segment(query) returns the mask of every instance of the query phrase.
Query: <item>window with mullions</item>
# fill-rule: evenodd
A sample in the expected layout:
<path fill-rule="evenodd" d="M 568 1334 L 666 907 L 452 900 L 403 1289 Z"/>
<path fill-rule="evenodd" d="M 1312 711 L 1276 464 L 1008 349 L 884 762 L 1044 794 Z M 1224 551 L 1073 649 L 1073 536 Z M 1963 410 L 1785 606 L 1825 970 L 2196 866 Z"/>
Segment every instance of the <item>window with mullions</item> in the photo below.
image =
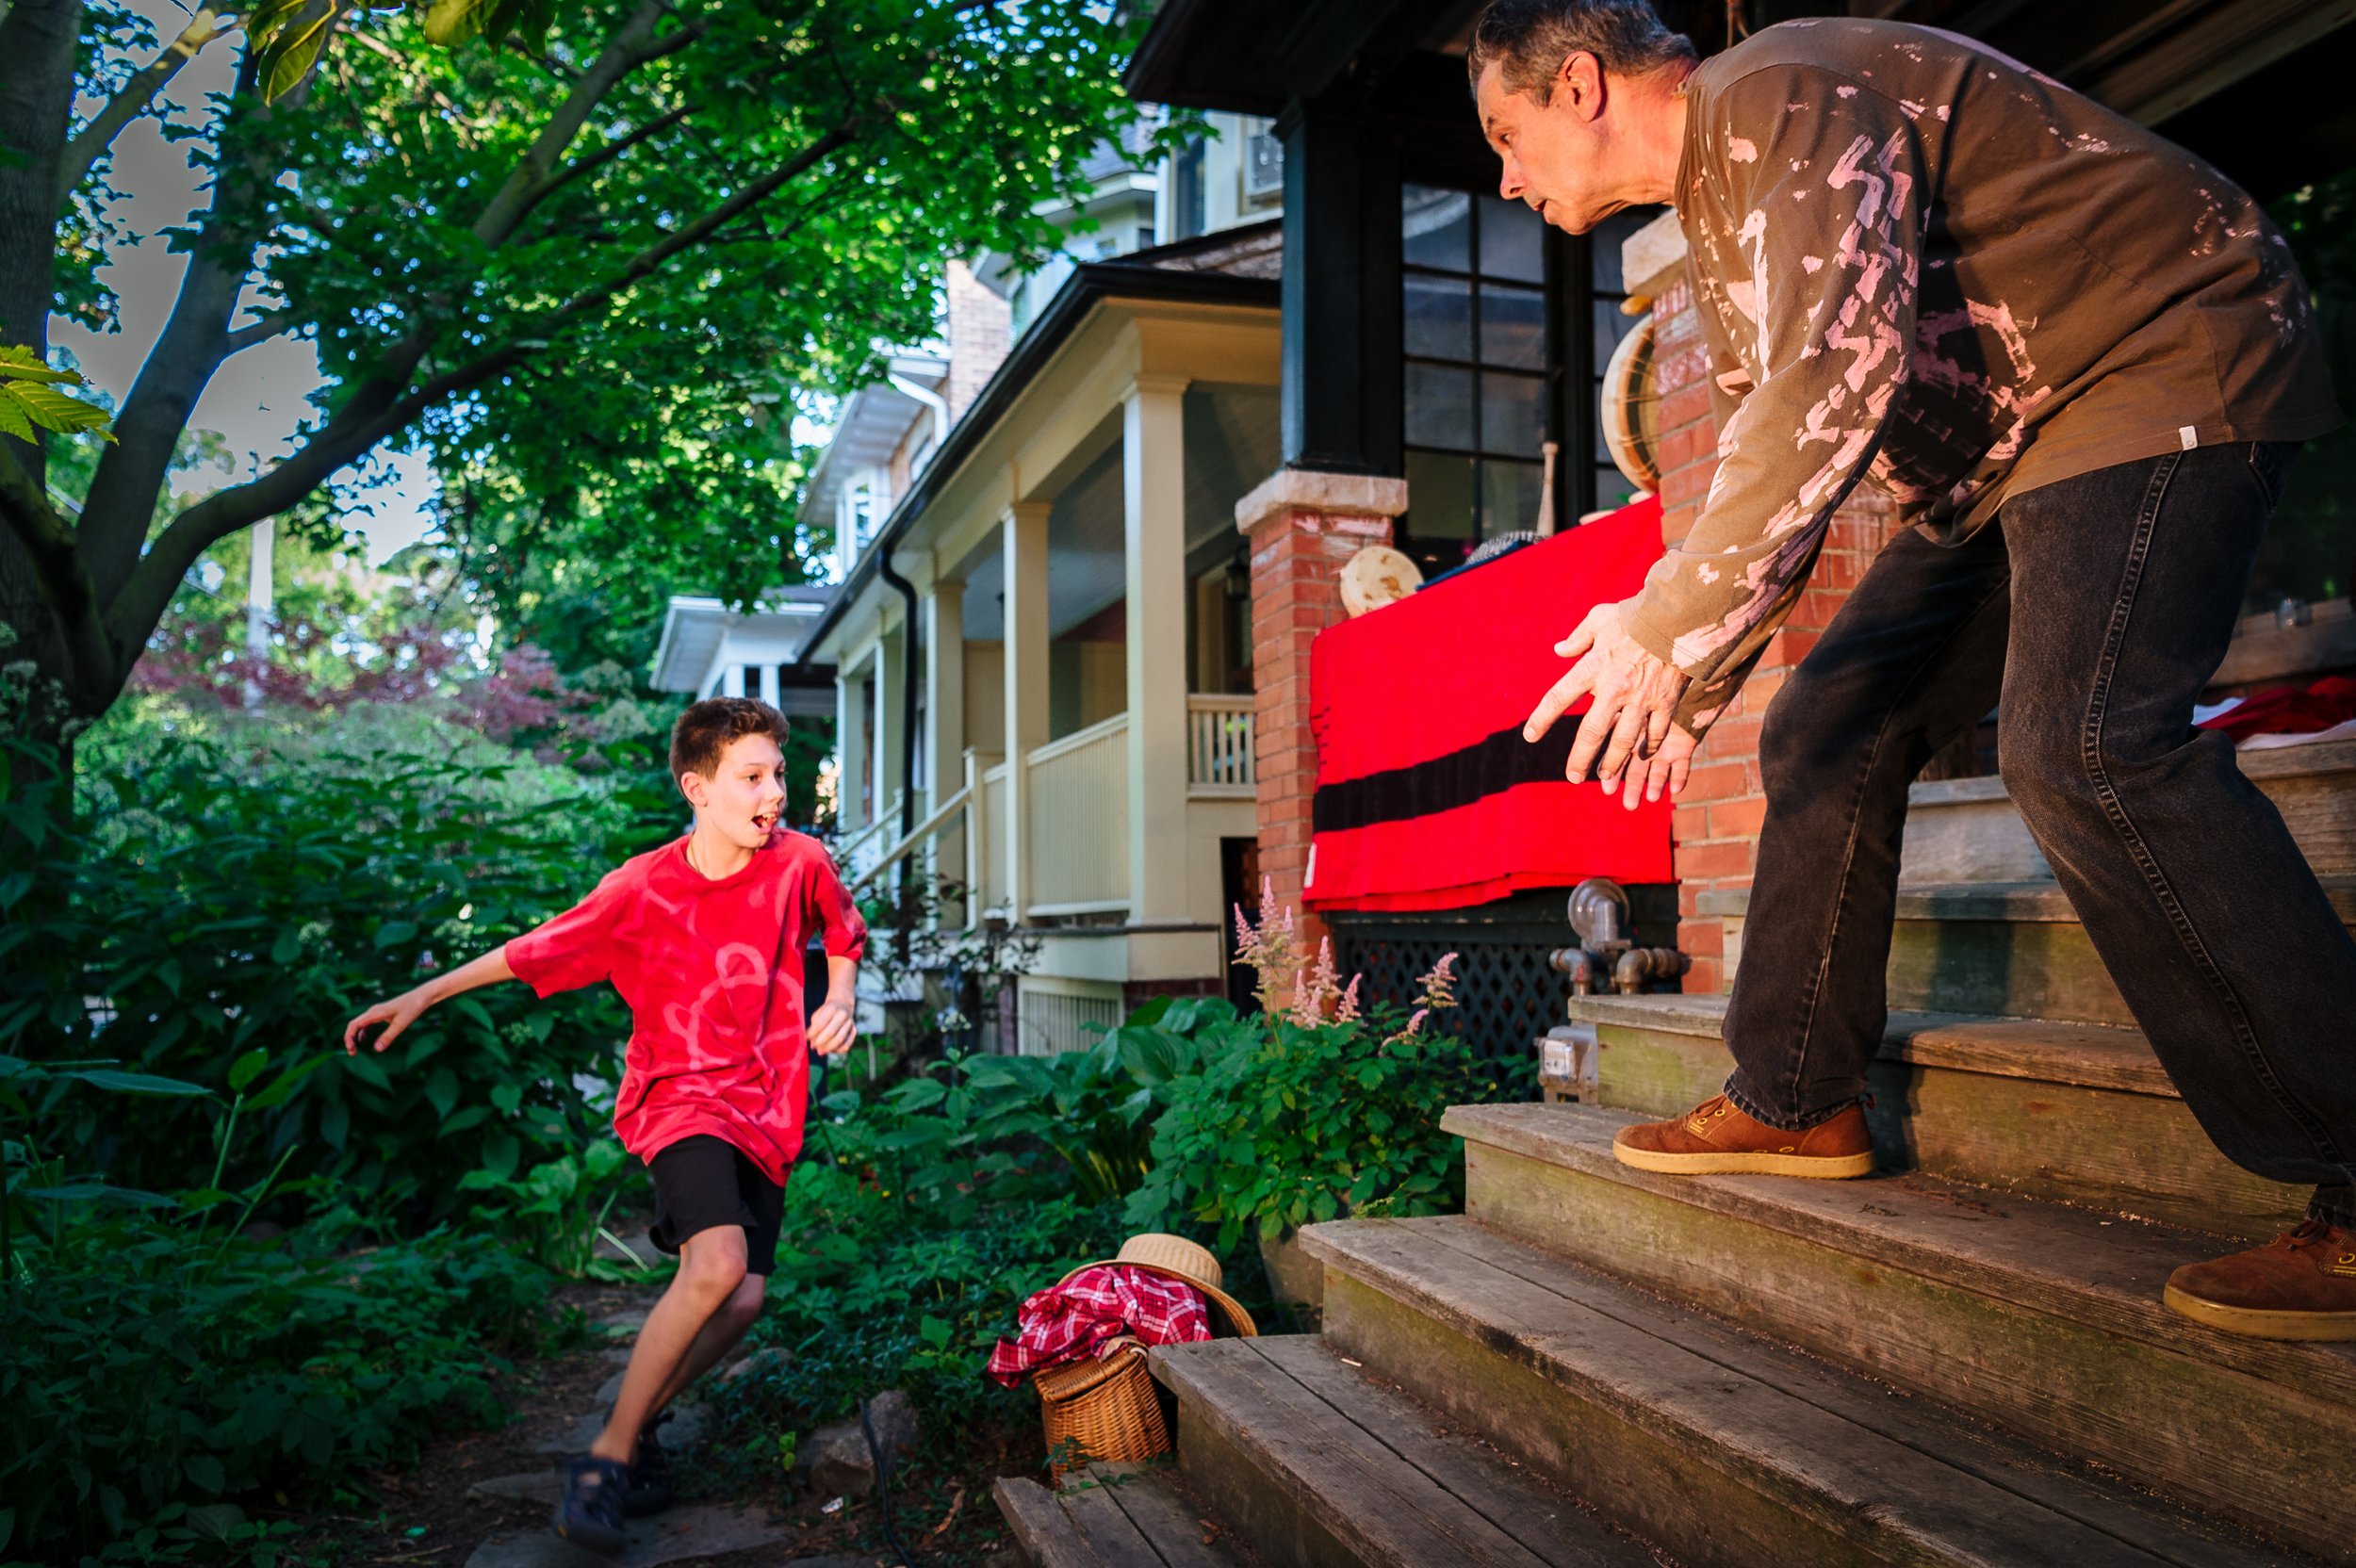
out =
<path fill-rule="evenodd" d="M 1546 304 L 1546 232 L 1542 220 L 1524 204 L 1456 190 L 1409 185 L 1402 191 L 1404 454 L 1410 501 L 1401 545 L 1429 573 L 1459 564 L 1481 539 L 1536 527 L 1543 482 L 1542 448 L 1549 424 L 1548 371 L 1553 368 Z"/>
<path fill-rule="evenodd" d="M 1650 207 L 1621 212 L 1604 220 L 1588 236 L 1591 328 L 1588 396 L 1585 416 L 1589 428 L 1586 449 L 1594 472 L 1594 491 L 1584 503 L 1601 510 L 1614 510 L 1633 499 L 1634 484 L 1613 465 L 1604 441 L 1601 416 L 1605 373 L 1615 350 L 1636 322 L 1624 309 L 1627 294 L 1621 269 L 1624 242 L 1664 209 Z"/>

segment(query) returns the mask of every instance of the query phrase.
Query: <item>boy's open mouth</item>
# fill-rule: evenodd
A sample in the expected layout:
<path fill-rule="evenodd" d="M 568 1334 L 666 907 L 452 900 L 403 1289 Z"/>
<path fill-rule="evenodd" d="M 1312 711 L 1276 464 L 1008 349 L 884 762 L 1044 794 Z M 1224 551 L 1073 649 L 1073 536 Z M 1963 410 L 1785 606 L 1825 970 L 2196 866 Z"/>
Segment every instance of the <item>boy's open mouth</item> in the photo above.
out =
<path fill-rule="evenodd" d="M 756 813 L 752 819 L 752 824 L 756 830 L 765 835 L 775 829 L 779 819 L 778 813 L 772 812 Z"/>

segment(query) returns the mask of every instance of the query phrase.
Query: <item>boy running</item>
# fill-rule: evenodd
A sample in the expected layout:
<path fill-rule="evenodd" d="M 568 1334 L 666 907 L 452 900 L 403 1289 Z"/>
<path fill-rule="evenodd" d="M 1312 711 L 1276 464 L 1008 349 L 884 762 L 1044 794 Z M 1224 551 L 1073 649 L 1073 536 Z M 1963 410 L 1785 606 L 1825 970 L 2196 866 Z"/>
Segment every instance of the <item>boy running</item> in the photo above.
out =
<path fill-rule="evenodd" d="M 553 1527 L 565 1539 L 610 1556 L 624 1549 L 624 1511 L 651 1511 L 668 1499 L 639 1440 L 663 1410 L 741 1339 L 759 1314 L 780 1234 L 784 1182 L 802 1143 L 808 1069 L 803 1021 L 803 955 L 808 937 L 823 930 L 829 976 L 826 1002 L 809 1019 L 807 1044 L 828 1055 L 846 1052 L 856 1035 L 851 1004 L 866 931 L 824 847 L 782 826 L 784 716 L 765 704 L 738 697 L 695 702 L 675 725 L 668 761 L 695 814 L 691 833 L 611 871 L 581 904 L 525 935 L 358 1015 L 344 1032 L 348 1054 L 378 1023 L 380 1053 L 434 1004 L 493 982 L 518 977 L 542 996 L 611 979 L 634 1019 L 614 1116 L 620 1142 L 648 1166 L 657 1194 L 653 1244 L 681 1259 L 677 1275 L 641 1330 L 607 1425 L 587 1454 L 568 1459 Z"/>

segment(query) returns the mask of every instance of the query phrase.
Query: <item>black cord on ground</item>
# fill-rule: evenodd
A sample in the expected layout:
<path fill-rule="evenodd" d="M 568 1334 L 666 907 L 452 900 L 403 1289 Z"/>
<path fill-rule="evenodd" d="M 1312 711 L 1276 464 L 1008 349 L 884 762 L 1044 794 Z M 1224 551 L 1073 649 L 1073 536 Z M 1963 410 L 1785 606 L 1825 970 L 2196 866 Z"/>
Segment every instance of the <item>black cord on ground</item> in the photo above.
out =
<path fill-rule="evenodd" d="M 913 1568 L 909 1552 L 897 1535 L 892 1514 L 889 1486 L 889 1476 L 892 1461 L 882 1450 L 870 1419 L 868 1399 L 862 1398 L 859 1406 L 859 1422 L 876 1473 L 879 1511 L 886 1538 L 898 1558 L 902 1568 Z"/>

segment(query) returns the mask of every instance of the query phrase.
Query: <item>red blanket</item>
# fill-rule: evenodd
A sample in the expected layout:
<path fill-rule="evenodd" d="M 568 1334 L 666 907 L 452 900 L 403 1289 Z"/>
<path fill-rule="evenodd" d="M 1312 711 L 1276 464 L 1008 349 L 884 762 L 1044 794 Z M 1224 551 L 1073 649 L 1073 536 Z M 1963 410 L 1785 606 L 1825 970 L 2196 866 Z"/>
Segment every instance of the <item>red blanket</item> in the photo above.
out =
<path fill-rule="evenodd" d="M 1416 910 L 1465 907 L 1530 888 L 1568 886 L 1594 874 L 1639 884 L 1672 880 L 1670 804 L 1666 799 L 1630 812 L 1593 783 L 1572 786 L 1562 778 L 1576 724 L 1567 717 L 1535 746 L 1519 736 L 1531 707 L 1569 665 L 1551 649 L 1596 604 L 1629 597 L 1661 550 L 1659 502 L 1647 500 L 1431 586 L 1403 600 L 1324 630 L 1312 652 L 1312 722 L 1319 752 L 1313 851 L 1305 901 L 1315 908 Z"/>

